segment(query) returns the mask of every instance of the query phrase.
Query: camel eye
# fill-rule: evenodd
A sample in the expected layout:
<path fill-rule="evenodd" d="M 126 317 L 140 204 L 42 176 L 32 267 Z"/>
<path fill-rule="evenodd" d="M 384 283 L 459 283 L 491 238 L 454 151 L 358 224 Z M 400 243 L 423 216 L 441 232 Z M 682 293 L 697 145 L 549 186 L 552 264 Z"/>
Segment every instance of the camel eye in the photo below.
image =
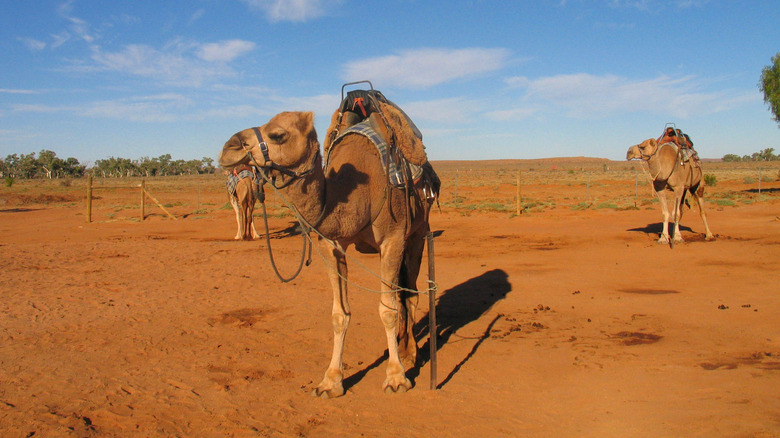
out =
<path fill-rule="evenodd" d="M 277 144 L 281 144 L 285 142 L 289 136 L 287 131 L 281 128 L 271 130 L 268 134 L 269 140 Z"/>

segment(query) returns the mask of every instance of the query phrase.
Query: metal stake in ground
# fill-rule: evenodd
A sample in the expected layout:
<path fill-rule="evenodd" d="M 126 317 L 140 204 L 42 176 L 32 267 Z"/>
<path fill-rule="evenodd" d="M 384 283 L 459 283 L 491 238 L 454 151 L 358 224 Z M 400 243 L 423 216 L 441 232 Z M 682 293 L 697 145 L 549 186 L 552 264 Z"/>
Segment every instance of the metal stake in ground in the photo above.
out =
<path fill-rule="evenodd" d="M 428 282 L 429 286 L 428 290 L 429 302 L 429 335 L 430 357 L 430 389 L 434 391 L 437 387 L 437 361 L 436 357 L 437 349 L 437 341 L 438 333 L 436 319 L 436 292 L 437 288 L 435 280 L 434 247 L 434 237 L 433 233 L 429 232 L 426 237 L 428 249 Z"/>

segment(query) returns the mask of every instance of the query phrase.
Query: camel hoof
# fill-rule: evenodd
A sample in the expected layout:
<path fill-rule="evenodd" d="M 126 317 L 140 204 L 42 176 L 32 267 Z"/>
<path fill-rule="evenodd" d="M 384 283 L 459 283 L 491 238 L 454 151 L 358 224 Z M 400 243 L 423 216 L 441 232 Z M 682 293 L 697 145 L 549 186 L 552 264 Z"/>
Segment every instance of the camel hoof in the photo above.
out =
<path fill-rule="evenodd" d="M 664 236 L 662 236 L 662 237 L 658 239 L 657 243 L 663 245 L 669 244 L 669 240 L 668 237 Z"/>
<path fill-rule="evenodd" d="M 385 384 L 384 390 L 385 394 L 391 394 L 406 393 L 412 387 L 411 383 L 408 379 L 404 379 L 405 381 L 398 383 L 395 387 L 391 384 Z"/>
<path fill-rule="evenodd" d="M 315 388 L 311 393 L 312 397 L 323 399 L 328 399 L 337 398 L 344 395 L 343 389 L 340 392 L 333 389 L 328 389 L 324 390 L 319 388 Z"/>
<path fill-rule="evenodd" d="M 706 241 L 711 241 L 715 240 L 715 236 L 711 235 L 707 235 L 705 238 Z"/>

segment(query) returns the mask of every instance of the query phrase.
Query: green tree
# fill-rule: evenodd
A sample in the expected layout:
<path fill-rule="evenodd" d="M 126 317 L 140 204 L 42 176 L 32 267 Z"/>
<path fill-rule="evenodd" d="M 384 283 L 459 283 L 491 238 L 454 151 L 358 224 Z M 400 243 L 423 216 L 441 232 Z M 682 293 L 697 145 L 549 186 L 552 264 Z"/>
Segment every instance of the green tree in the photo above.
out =
<path fill-rule="evenodd" d="M 769 105 L 770 109 L 774 116 L 773 118 L 780 126 L 780 51 L 772 57 L 772 65 L 763 67 L 759 86 L 764 95 L 764 101 Z"/>
<path fill-rule="evenodd" d="M 738 162 L 742 160 L 740 156 L 735 154 L 727 154 L 723 156 L 722 161 L 727 162 Z"/>

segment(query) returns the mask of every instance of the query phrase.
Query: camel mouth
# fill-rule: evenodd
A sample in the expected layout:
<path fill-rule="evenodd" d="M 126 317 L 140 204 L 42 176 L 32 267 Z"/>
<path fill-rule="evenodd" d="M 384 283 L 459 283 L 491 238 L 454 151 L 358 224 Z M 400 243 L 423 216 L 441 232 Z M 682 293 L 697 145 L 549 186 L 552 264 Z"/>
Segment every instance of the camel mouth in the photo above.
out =
<path fill-rule="evenodd" d="M 641 158 L 641 154 L 639 153 L 639 149 L 637 145 L 634 145 L 629 148 L 626 155 L 626 160 L 630 161 L 631 160 Z"/>

